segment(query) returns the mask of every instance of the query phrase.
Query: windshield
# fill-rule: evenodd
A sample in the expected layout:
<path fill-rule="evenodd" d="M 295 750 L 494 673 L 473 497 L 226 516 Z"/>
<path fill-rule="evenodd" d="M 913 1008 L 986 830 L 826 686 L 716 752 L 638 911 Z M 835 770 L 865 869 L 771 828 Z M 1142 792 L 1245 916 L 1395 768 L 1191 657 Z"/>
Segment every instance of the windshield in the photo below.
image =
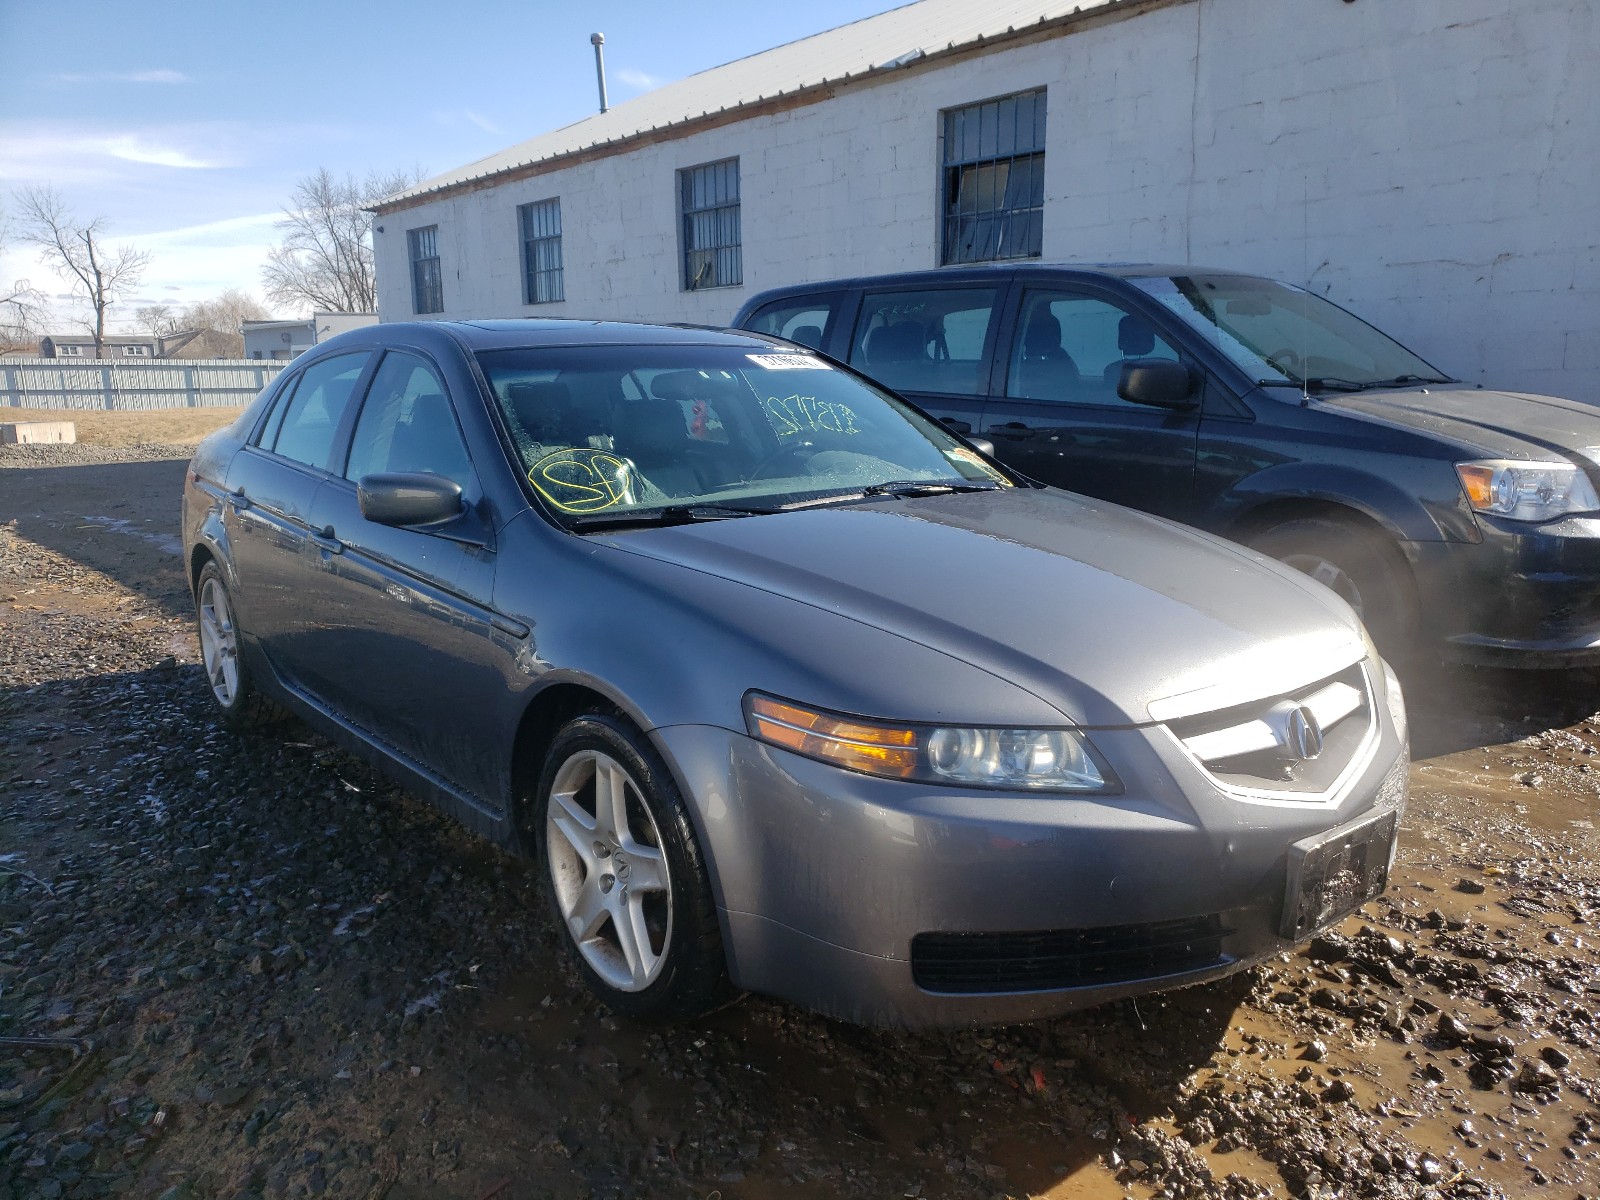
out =
<path fill-rule="evenodd" d="M 1244 276 L 1220 275 L 1134 278 L 1128 281 L 1168 307 L 1262 385 L 1337 390 L 1412 383 L 1451 382 L 1446 376 L 1384 334 L 1334 304 L 1307 291 L 1272 280 Z"/>
<path fill-rule="evenodd" d="M 561 522 L 573 528 L 595 527 L 656 513 L 682 519 L 761 512 L 873 495 L 1009 486 L 1011 481 L 945 430 L 881 391 L 807 353 L 752 353 L 724 347 L 647 345 L 537 348 L 482 352 L 477 356 L 505 419 L 526 477 Z"/>

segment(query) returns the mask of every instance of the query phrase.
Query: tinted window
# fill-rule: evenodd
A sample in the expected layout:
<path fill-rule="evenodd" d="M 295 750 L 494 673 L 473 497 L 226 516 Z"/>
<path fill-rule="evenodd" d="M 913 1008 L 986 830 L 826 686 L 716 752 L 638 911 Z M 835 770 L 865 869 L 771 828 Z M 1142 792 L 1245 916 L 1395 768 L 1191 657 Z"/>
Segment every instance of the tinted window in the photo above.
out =
<path fill-rule="evenodd" d="M 852 364 L 886 386 L 900 390 L 971 395 L 981 393 L 985 347 L 994 312 L 996 291 L 990 288 L 875 293 L 866 296 L 850 356 Z"/>
<path fill-rule="evenodd" d="M 1013 397 L 1087 404 L 1120 405 L 1130 403 L 1118 397 L 1117 388 L 1124 362 L 1137 359 L 1156 358 L 1178 361 L 1179 356 L 1173 347 L 1156 333 L 1148 319 L 1099 298 L 1072 294 L 1031 292 L 1025 298 L 1010 359 L 1006 394 Z"/>
<path fill-rule="evenodd" d="M 271 447 L 277 454 L 323 469 L 328 467 L 334 438 L 349 404 L 352 392 L 370 357 L 368 351 L 331 357 L 313 364 L 304 371 L 292 396 L 284 407 L 284 414 Z"/>
<path fill-rule="evenodd" d="M 400 352 L 388 352 L 373 378 L 353 436 L 345 477 L 356 480 L 375 473 L 431 473 L 447 477 L 465 488 L 471 476 L 468 455 L 443 384 L 434 369 L 420 357 Z"/>
<path fill-rule="evenodd" d="M 284 416 L 300 378 L 297 373 L 286 380 L 273 402 L 272 407 L 262 427 L 255 444 L 270 449 L 276 440 Z"/>
<path fill-rule="evenodd" d="M 835 306 L 835 301 L 811 297 L 781 301 L 765 307 L 756 313 L 747 324 L 747 328 L 758 332 L 782 337 L 815 348 L 821 348 L 829 332 Z"/>

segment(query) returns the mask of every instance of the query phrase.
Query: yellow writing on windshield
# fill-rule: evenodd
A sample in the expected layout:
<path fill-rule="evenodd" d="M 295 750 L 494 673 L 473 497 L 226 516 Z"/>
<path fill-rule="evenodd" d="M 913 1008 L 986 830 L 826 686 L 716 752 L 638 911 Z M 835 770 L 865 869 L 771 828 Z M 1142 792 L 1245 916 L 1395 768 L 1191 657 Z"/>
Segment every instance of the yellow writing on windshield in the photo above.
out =
<path fill-rule="evenodd" d="M 553 452 L 537 460 L 529 470 L 529 480 L 538 492 L 557 509 L 570 513 L 588 513 L 606 510 L 620 503 L 631 502 L 632 465 L 611 452 L 581 447 L 576 447 Z"/>
<path fill-rule="evenodd" d="M 762 403 L 779 438 L 806 431 L 827 431 L 853 435 L 860 432 L 855 411 L 843 403 L 816 399 L 810 396 L 792 395 L 784 398 L 769 397 Z"/>

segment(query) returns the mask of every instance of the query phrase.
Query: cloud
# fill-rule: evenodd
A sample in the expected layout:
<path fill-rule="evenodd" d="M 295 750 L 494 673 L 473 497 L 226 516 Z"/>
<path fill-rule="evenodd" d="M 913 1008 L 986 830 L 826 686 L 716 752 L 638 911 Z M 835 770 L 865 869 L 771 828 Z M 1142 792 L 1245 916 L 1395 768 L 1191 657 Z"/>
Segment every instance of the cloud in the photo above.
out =
<path fill-rule="evenodd" d="M 664 78 L 656 76 L 631 68 L 620 68 L 615 73 L 617 79 L 630 87 L 643 91 L 655 89 L 665 82 Z"/>
<path fill-rule="evenodd" d="M 47 182 L 61 186 L 104 183 L 127 178 L 131 169 L 152 167 L 186 171 L 206 171 L 236 165 L 235 157 L 225 152 L 229 146 L 241 144 L 230 128 L 204 124 L 120 128 L 83 122 L 34 121 L 30 122 L 0 122 L 0 179 L 25 183 Z"/>
<path fill-rule="evenodd" d="M 435 123 L 447 127 L 464 123 L 472 125 L 487 133 L 498 136 L 502 134 L 502 130 L 488 118 L 477 112 L 470 110 L 463 109 L 459 110 L 436 110 L 431 115 Z"/>
<path fill-rule="evenodd" d="M 168 69 L 151 69 L 131 72 L 73 73 L 59 73 L 51 77 L 58 82 L 72 84 L 97 83 L 169 84 L 190 83 L 190 77 L 179 71 Z"/>

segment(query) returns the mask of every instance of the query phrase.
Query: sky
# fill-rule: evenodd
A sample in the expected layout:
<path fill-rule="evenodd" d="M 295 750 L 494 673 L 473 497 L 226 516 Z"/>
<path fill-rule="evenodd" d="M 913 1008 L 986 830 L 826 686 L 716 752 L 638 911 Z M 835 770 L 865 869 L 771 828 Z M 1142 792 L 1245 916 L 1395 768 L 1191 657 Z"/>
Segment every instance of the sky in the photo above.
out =
<path fill-rule="evenodd" d="M 438 174 L 586 116 L 598 108 L 591 32 L 603 31 L 609 95 L 613 104 L 701 70 L 898 6 L 904 0 L 811 0 L 804 6 L 752 4 L 747 0 L 528 2 L 384 0 L 161 0 L 0 0 L 0 217 L 12 234 L 0 256 L 0 286 L 25 278 L 51 298 L 53 324 L 64 327 L 78 314 L 61 280 L 16 238 L 14 192 L 31 184 L 56 186 L 78 216 L 104 216 L 113 241 L 124 240 L 153 256 L 136 296 L 111 312 L 111 327 L 131 330 L 134 308 L 155 302 L 180 307 L 238 286 L 265 300 L 259 277 L 267 249 L 281 239 L 273 227 L 298 180 L 321 167 L 358 176 L 407 168 Z"/>

